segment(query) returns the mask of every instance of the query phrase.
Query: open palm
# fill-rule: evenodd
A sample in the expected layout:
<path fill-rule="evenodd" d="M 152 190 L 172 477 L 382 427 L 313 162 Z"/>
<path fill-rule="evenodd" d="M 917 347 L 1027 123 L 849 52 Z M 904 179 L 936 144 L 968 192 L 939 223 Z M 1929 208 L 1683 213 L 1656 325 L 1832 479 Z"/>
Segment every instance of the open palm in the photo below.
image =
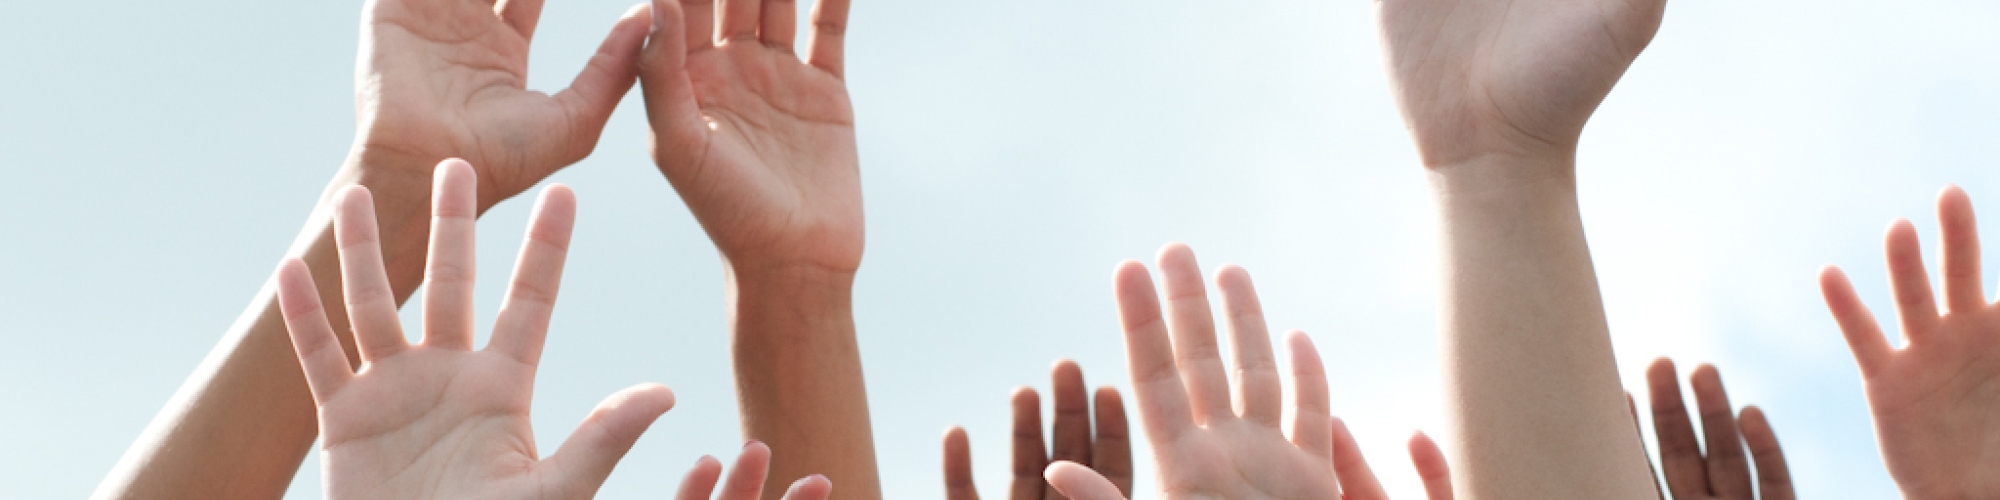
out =
<path fill-rule="evenodd" d="M 482 209 L 525 190 L 555 171 L 587 156 L 593 150 L 610 113 L 635 80 L 636 59 L 646 32 L 647 20 L 634 11 L 617 22 L 597 53 L 567 89 L 552 95 L 526 89 L 529 47 L 543 3 L 538 0 L 402 0 L 371 0 L 365 6 L 360 61 L 357 68 L 358 149 L 376 157 L 368 160 L 397 166 L 413 179 L 427 179 L 432 165 L 448 157 L 463 157 L 479 170 L 479 205 Z"/>
<path fill-rule="evenodd" d="M 1387 60 L 1399 102 L 1427 165 L 1449 165 L 1489 154 L 1530 155 L 1572 151 L 1584 123 L 1658 29 L 1665 0 L 1376 0 Z"/>
<path fill-rule="evenodd" d="M 722 0 L 718 16 L 713 0 L 654 1 L 655 32 L 641 57 L 641 79 L 653 132 L 654 159 L 724 254 L 736 262 L 812 265 L 850 273 L 859 264 L 862 248 L 862 210 L 852 108 L 842 78 L 841 39 L 846 7 L 844 0 L 825 0 L 814 10 L 816 31 L 802 60 L 793 52 L 796 14 L 791 0 Z"/>
<path fill-rule="evenodd" d="M 1206 292 L 1192 251 L 1182 245 L 1168 245 L 1158 257 L 1168 301 L 1164 315 L 1151 278 L 1143 265 L 1128 261 L 1118 268 L 1115 285 L 1140 420 L 1155 455 L 1161 497 L 1173 499 L 1215 498 L 1248 499 L 1346 498 L 1359 500 L 1387 498 L 1342 423 L 1330 416 L 1324 368 L 1308 337 L 1296 331 L 1289 336 L 1295 382 L 1295 417 L 1290 439 L 1280 429 L 1283 399 L 1275 357 L 1250 277 L 1241 267 L 1226 266 L 1216 273 L 1234 351 L 1237 377 L 1232 408 L 1230 380 L 1220 357 Z M 1092 500 L 1123 498 L 1108 480 L 1075 463 L 1060 462 L 1049 469 L 1048 480 L 1071 499 Z"/>
<path fill-rule="evenodd" d="M 533 380 L 551 315 L 574 216 L 574 196 L 562 185 L 548 189 L 538 202 L 511 286 L 487 349 L 472 350 L 474 173 L 464 162 L 453 160 L 438 166 L 431 251 L 427 272 L 423 342 L 413 345 L 405 340 L 381 258 L 371 196 L 364 187 L 347 188 L 336 200 L 335 221 L 346 305 L 363 366 L 355 372 L 327 321 L 307 267 L 297 259 L 288 261 L 278 277 L 285 319 L 319 410 L 327 494 L 331 498 L 590 498 L 641 433 L 674 402 L 667 387 L 647 383 L 621 392 L 601 404 L 557 452 L 542 461 L 537 453 L 529 418 Z"/>
<path fill-rule="evenodd" d="M 1942 270 L 1945 312 L 1939 314 L 1913 225 L 1900 219 L 1889 228 L 1885 243 L 1890 277 L 1906 344 L 1901 350 L 1890 346 L 1877 323 L 1840 270 L 1830 267 L 1822 273 L 1821 284 L 1827 302 L 1855 356 L 1862 375 L 1884 461 L 1907 498 L 2000 498 L 2000 308 L 1985 298 L 1979 261 L 1979 247 L 1971 201 L 1956 186 L 1946 188 L 1938 199 L 1943 251 Z"/>

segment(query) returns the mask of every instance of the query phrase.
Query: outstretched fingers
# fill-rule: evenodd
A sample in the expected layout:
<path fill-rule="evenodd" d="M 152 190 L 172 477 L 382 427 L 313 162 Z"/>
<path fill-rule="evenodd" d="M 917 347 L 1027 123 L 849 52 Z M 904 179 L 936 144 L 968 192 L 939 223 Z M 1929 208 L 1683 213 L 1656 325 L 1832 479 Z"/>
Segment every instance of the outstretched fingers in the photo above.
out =
<path fill-rule="evenodd" d="M 1215 283 L 1221 294 L 1222 305 L 1229 324 L 1229 332 L 1237 377 L 1234 391 L 1238 413 L 1248 420 L 1274 428 L 1278 427 L 1283 413 L 1282 385 L 1262 309 L 1249 274 L 1242 266 L 1224 265 L 1215 275 Z"/>
<path fill-rule="evenodd" d="M 656 384 L 642 384 L 615 393 L 599 405 L 560 446 L 541 465 L 561 475 L 557 479 L 564 490 L 588 497 L 596 491 L 618 462 L 652 423 L 675 404 L 675 396 L 667 387 Z"/>
<path fill-rule="evenodd" d="M 488 349 L 508 355 L 527 365 L 533 366 L 538 364 L 556 299 L 573 226 L 576 207 L 574 194 L 567 186 L 556 184 L 544 190 L 535 207 L 507 295 L 500 309 Z"/>
<path fill-rule="evenodd" d="M 1230 401 L 1231 397 L 1226 369 L 1221 359 L 1212 314 L 1198 264 L 1191 249 L 1184 244 L 1168 244 L 1160 252 L 1157 259 L 1162 277 L 1166 299 L 1166 316 L 1177 367 L 1184 381 L 1196 423 L 1209 424 L 1235 417 Z"/>
<path fill-rule="evenodd" d="M 1453 500 L 1453 493 L 1448 464 L 1441 449 L 1430 437 L 1420 431 L 1413 435 L 1408 444 L 1408 448 L 1414 466 L 1426 492 L 1429 500 Z"/>
<path fill-rule="evenodd" d="M 372 197 L 366 187 L 354 186 L 342 191 L 335 200 L 334 223 L 343 285 L 343 292 L 349 319 L 360 356 L 365 363 L 396 354 L 408 347 L 397 312 L 396 298 L 387 278 L 383 260 Z"/>
<path fill-rule="evenodd" d="M 1927 340 L 1939 318 L 1928 274 L 1922 259 L 1919 238 L 1913 225 L 1907 220 L 1897 219 L 1887 231 L 1885 237 L 1885 250 L 1892 294 L 1897 304 L 1898 314 L 1906 341 L 1919 344 Z"/>
<path fill-rule="evenodd" d="M 1309 337 L 1301 331 L 1293 331 L 1287 335 L 1288 349 L 1291 355 L 1296 407 L 1292 429 L 1292 440 L 1294 445 L 1326 460 L 1331 464 L 1335 461 L 1328 386 L 1322 361 Z"/>
<path fill-rule="evenodd" d="M 1073 462 L 1059 461 L 1050 465 L 1045 473 L 1046 480 L 1065 496 L 1073 500 L 1124 500 L 1125 498 L 1113 483 L 1089 468 Z"/>
<path fill-rule="evenodd" d="M 1872 314 L 1859 298 L 1848 278 L 1837 267 L 1827 266 L 1820 273 L 1820 284 L 1824 299 L 1851 350 L 1864 377 L 1878 372 L 1889 360 L 1893 350 Z"/>
<path fill-rule="evenodd" d="M 1971 312 L 1986 305 L 1980 266 L 1979 242 L 1975 217 L 1970 199 L 1964 191 L 1955 185 L 1947 185 L 1939 195 L 1938 210 L 1942 242 L 1942 277 L 1947 310 L 1953 312 Z"/>
<path fill-rule="evenodd" d="M 1161 308 L 1150 276 L 1144 266 L 1134 261 L 1125 261 L 1117 267 L 1114 286 L 1126 346 L 1128 365 L 1141 424 L 1151 442 L 1160 443 L 1171 441 L 1194 425 L 1186 391 L 1174 359 L 1174 349 L 1168 337 L 1167 327 L 1161 316 Z"/>
<path fill-rule="evenodd" d="M 1344 500 L 1388 500 L 1388 495 L 1379 482 L 1368 465 L 1358 444 L 1342 420 L 1334 417 L 1331 422 L 1331 431 L 1333 438 L 1333 467 Z"/>
<path fill-rule="evenodd" d="M 1743 436 L 1749 448 L 1755 463 L 1760 495 L 1763 500 L 1794 500 L 1796 496 L 1786 460 L 1773 430 L 1761 409 L 1754 406 L 1746 406 L 1741 413 L 1740 422 Z"/>
<path fill-rule="evenodd" d="M 471 166 L 463 160 L 454 158 L 440 162 L 435 171 L 429 253 L 426 266 L 423 310 L 424 332 L 423 343 L 429 346 L 461 350 L 470 350 L 474 326 L 473 311 L 473 296 L 476 264 L 475 260 L 477 203 L 476 176 Z"/>
<path fill-rule="evenodd" d="M 943 440 L 943 477 L 947 500 L 977 500 L 978 496 L 973 479 L 969 446 L 969 440 L 963 427 L 953 426 L 946 431 Z"/>
<path fill-rule="evenodd" d="M 328 321 L 309 269 L 299 258 L 289 258 L 282 263 L 278 271 L 278 293 L 281 311 L 302 369 L 316 402 L 324 403 L 353 376 L 352 368 Z"/>

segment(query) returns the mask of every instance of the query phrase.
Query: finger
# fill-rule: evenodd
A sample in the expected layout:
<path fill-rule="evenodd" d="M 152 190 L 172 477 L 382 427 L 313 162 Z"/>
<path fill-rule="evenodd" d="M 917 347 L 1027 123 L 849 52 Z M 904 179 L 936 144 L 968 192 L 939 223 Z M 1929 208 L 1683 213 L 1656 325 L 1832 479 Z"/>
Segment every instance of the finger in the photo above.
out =
<path fill-rule="evenodd" d="M 797 8 L 794 0 L 762 0 L 761 13 L 761 24 L 759 28 L 759 38 L 765 45 L 788 54 L 793 53 L 797 26 Z"/>
<path fill-rule="evenodd" d="M 1938 316 L 1927 271 L 1924 266 L 1920 252 L 1920 245 L 1914 226 L 1907 220 L 1897 219 L 1884 236 L 1892 294 L 1897 303 L 1898 312 L 1906 341 L 1917 344 L 1927 338 Z"/>
<path fill-rule="evenodd" d="M 1157 444 L 1172 441 L 1193 424 L 1186 392 L 1173 358 L 1174 350 L 1171 345 L 1151 278 L 1143 265 L 1133 261 L 1125 261 L 1117 267 L 1114 287 L 1126 345 L 1128 364 L 1141 423 L 1150 441 Z"/>
<path fill-rule="evenodd" d="M 663 17 L 655 17 L 654 29 L 656 33 L 664 32 L 671 33 L 671 27 L 679 27 L 685 44 L 678 49 L 683 54 L 699 52 L 713 47 L 715 42 L 714 32 L 717 21 L 714 0 L 649 0 L 653 3 L 655 12 L 662 12 L 661 6 L 677 5 L 676 16 L 671 18 Z"/>
<path fill-rule="evenodd" d="M 943 441 L 943 475 L 947 500 L 977 500 L 978 496 L 973 480 L 968 438 L 964 428 L 953 426 L 946 431 Z"/>
<path fill-rule="evenodd" d="M 1746 406 L 1741 413 L 1742 434 L 1750 449 L 1756 465 L 1760 497 L 1765 500 L 1792 500 L 1796 498 L 1787 463 L 1778 441 L 1763 412 L 1756 406 Z"/>
<path fill-rule="evenodd" d="M 532 40 L 544 2 L 540 0 L 499 0 L 495 7 L 496 11 L 505 23 L 511 27 L 525 39 Z"/>
<path fill-rule="evenodd" d="M 1072 360 L 1060 360 L 1051 369 L 1052 389 L 1053 420 L 1050 430 L 1050 460 L 1067 460 L 1088 465 L 1093 464 L 1092 453 L 1091 424 L 1089 412 L 1090 400 L 1080 367 Z"/>
<path fill-rule="evenodd" d="M 1727 498 L 1750 498 L 1753 494 L 1749 465 L 1738 430 L 1733 409 L 1728 400 L 1717 370 L 1712 365 L 1704 364 L 1697 367 L 1690 375 L 1690 381 L 1701 416 L 1704 436 L 1707 447 L 1706 459 L 1709 492 Z"/>
<path fill-rule="evenodd" d="M 567 88 L 554 95 L 552 101 L 564 118 L 567 134 L 550 134 L 549 137 L 565 141 L 558 150 L 566 152 L 559 162 L 552 162 L 552 167 L 559 168 L 581 159 L 593 150 L 610 115 L 636 80 L 641 52 L 645 45 L 651 21 L 649 17 L 650 9 L 640 5 L 628 10 L 614 25 L 597 50 Z M 536 176 L 546 176 L 549 172 L 537 172 Z M 540 0 L 521 0 L 539 4 Z"/>
<path fill-rule="evenodd" d="M 675 496 L 675 500 L 709 500 L 712 491 L 722 472 L 723 467 L 719 460 L 711 456 L 704 455 L 698 459 L 695 465 L 685 476 Z"/>
<path fill-rule="evenodd" d="M 825 500 L 829 498 L 833 485 L 829 479 L 819 474 L 812 474 L 794 481 L 783 496 L 781 500 Z"/>
<path fill-rule="evenodd" d="M 771 458 L 771 449 L 760 441 L 752 440 L 745 445 L 723 483 L 723 490 L 716 500 L 756 500 L 761 497 Z"/>
<path fill-rule="evenodd" d="M 1942 276 L 1947 309 L 1953 312 L 1974 311 L 1986 304 L 1980 267 L 1979 243 L 1974 213 L 1970 199 L 1964 191 L 1955 185 L 1947 185 L 1939 196 L 1938 211 L 1942 241 Z"/>
<path fill-rule="evenodd" d="M 534 210 L 508 292 L 496 319 L 494 332 L 488 348 L 508 355 L 530 366 L 538 364 L 556 299 L 575 217 L 575 200 L 573 192 L 566 186 L 558 184 L 545 189 Z"/>
<path fill-rule="evenodd" d="M 1046 480 L 1067 497 L 1076 500 L 1124 500 L 1117 487 L 1107 479 L 1081 464 L 1059 461 L 1050 465 L 1045 472 Z"/>
<path fill-rule="evenodd" d="M 1307 334 L 1296 330 L 1287 335 L 1294 381 L 1294 400 L 1296 405 L 1292 430 L 1292 441 L 1295 446 L 1333 463 L 1334 459 L 1333 437 L 1330 433 L 1333 418 L 1330 414 L 1330 401 L 1324 368 L 1320 357 Z"/>
<path fill-rule="evenodd" d="M 1448 465 L 1442 451 L 1434 441 L 1422 432 L 1417 432 L 1409 441 L 1408 448 L 1415 468 L 1426 492 L 1429 500 L 1453 500 L 1453 494 Z"/>
<path fill-rule="evenodd" d="M 712 46 L 712 4 L 710 0 L 687 0 L 680 2 L 653 0 L 651 8 L 655 30 L 649 38 L 638 62 L 641 91 L 650 127 L 653 158 L 671 178 L 684 169 L 672 168 L 686 162 L 681 157 L 699 153 L 710 132 L 697 104 L 685 66 L 690 46 L 703 51 Z"/>
<path fill-rule="evenodd" d="M 817 0 L 811 14 L 814 30 L 807 44 L 807 63 L 828 72 L 837 78 L 844 78 L 844 39 L 847 23 L 850 0 Z"/>
<path fill-rule="evenodd" d="M 386 275 L 382 258 L 372 197 L 366 188 L 355 186 L 346 189 L 336 199 L 334 222 L 348 317 L 358 349 L 364 362 L 377 360 L 399 352 L 408 346 L 397 313 L 397 302 Z"/>
<path fill-rule="evenodd" d="M 1875 319 L 1865 305 L 1859 299 L 1850 282 L 1837 267 L 1827 266 L 1820 273 L 1820 283 L 1824 299 L 1851 350 L 1864 377 L 1877 372 L 1888 360 L 1893 351 Z"/>
<path fill-rule="evenodd" d="M 1344 500 L 1385 500 L 1389 498 L 1368 465 L 1357 442 L 1341 419 L 1333 418 L 1331 422 L 1331 430 L 1333 445 L 1333 467 Z"/>
<path fill-rule="evenodd" d="M 1024 387 L 1016 390 L 1011 397 L 1013 431 L 1012 454 L 1012 478 L 1009 489 L 1009 498 L 1016 500 L 1040 499 L 1044 493 L 1045 486 L 1041 474 L 1048 461 L 1043 441 L 1038 395 L 1033 389 Z"/>
<path fill-rule="evenodd" d="M 667 387 L 656 384 L 642 384 L 615 393 L 597 406 L 555 452 L 538 465 L 556 474 L 563 491 L 594 493 L 620 460 L 650 425 L 662 414 L 672 408 L 676 398 Z"/>
<path fill-rule="evenodd" d="M 1229 321 L 1229 333 L 1237 376 L 1235 390 L 1237 411 L 1246 419 L 1274 428 L 1278 427 L 1283 411 L 1282 385 L 1261 306 L 1249 274 L 1244 268 L 1232 264 L 1223 266 L 1215 275 L 1216 286 L 1221 293 L 1223 308 Z"/>
<path fill-rule="evenodd" d="M 1120 395 L 1115 388 L 1107 386 L 1098 388 L 1094 399 L 1096 437 L 1093 452 L 1093 462 L 1090 466 L 1113 483 L 1123 495 L 1130 496 L 1132 492 L 1132 458 L 1127 419 Z"/>
<path fill-rule="evenodd" d="M 1672 498 L 1689 498 L 1708 495 L 1709 482 L 1704 461 L 1694 433 L 1693 426 L 1682 399 L 1676 369 L 1671 360 L 1661 358 L 1654 361 L 1648 370 L 1647 375 L 1655 429 L 1658 440 L 1661 468 Z"/>
<path fill-rule="evenodd" d="M 1168 245 L 1160 251 L 1158 259 L 1167 299 L 1166 312 L 1177 366 L 1186 385 L 1196 423 L 1207 424 L 1236 416 L 1231 407 L 1226 369 L 1221 360 L 1214 329 L 1213 319 L 1198 265 L 1191 250 L 1187 246 L 1177 243 Z"/>
<path fill-rule="evenodd" d="M 764 0 L 721 0 L 720 10 L 721 14 L 718 23 L 718 41 L 725 43 L 740 41 L 747 42 L 757 42 L 757 32 L 761 23 L 761 7 Z"/>
<path fill-rule="evenodd" d="M 473 289 L 475 281 L 475 219 L 477 215 L 476 175 L 468 163 L 456 158 L 443 161 L 438 165 L 434 176 L 433 207 L 429 252 L 424 283 L 424 344 L 435 347 L 463 350 L 471 349 L 473 328 Z"/>
<path fill-rule="evenodd" d="M 305 377 L 316 402 L 323 404 L 353 376 L 352 368 L 327 318 L 308 267 L 299 258 L 289 258 L 281 264 L 277 275 L 280 306 L 285 323 Z"/>

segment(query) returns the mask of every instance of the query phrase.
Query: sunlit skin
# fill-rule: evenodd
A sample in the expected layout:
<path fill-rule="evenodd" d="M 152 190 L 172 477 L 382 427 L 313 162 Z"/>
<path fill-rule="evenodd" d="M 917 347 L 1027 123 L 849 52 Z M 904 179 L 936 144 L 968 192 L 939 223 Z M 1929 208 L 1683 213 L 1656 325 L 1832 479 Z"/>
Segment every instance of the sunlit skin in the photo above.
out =
<path fill-rule="evenodd" d="M 1175 243 L 1161 250 L 1158 263 L 1165 285 L 1165 309 L 1146 267 L 1130 261 L 1118 265 L 1114 285 L 1141 427 L 1153 449 L 1159 497 L 1173 499 L 1212 498 L 1245 499 L 1345 498 L 1351 500 L 1379 500 L 1387 498 L 1344 424 L 1331 414 L 1323 365 L 1309 338 L 1296 330 L 1287 336 L 1294 382 L 1293 413 L 1290 436 L 1280 428 L 1284 404 L 1276 359 L 1249 274 L 1238 266 L 1224 266 L 1216 273 L 1237 373 L 1233 387 L 1220 354 L 1206 291 L 1191 249 Z M 1058 460 L 1045 471 L 1045 478 L 1067 497 L 1079 500 L 1110 500 L 1126 498 L 1113 482 L 1082 464 Z"/>
<path fill-rule="evenodd" d="M 1826 300 L 1859 366 L 1883 459 L 1899 489 L 1910 499 L 2000 498 L 2000 307 L 1985 297 L 1976 224 L 1970 198 L 1957 186 L 1947 186 L 1937 199 L 1941 241 L 1942 313 L 1933 291 L 1914 226 L 1906 220 L 1893 221 L 1885 237 L 1888 273 L 1904 342 L 1902 348 L 1892 346 L 1841 270 L 1828 266 L 1819 279 Z"/>
<path fill-rule="evenodd" d="M 1073 361 L 1061 360 L 1050 371 L 1054 421 L 1049 428 L 1050 440 L 1044 445 L 1039 395 L 1031 388 L 1021 387 L 1012 394 L 1012 475 L 1006 498 L 1013 500 L 1054 500 L 1066 498 L 1043 478 L 1044 470 L 1051 461 L 1067 461 L 1091 468 L 1111 481 L 1122 495 L 1130 495 L 1132 486 L 1132 462 L 1128 423 L 1118 390 L 1109 386 L 1097 388 L 1094 401 L 1095 430 L 1092 424 L 1093 413 L 1080 367 Z M 979 498 L 973 479 L 968 436 L 963 428 L 952 426 L 943 438 L 943 472 L 946 500 L 975 500 Z"/>
<path fill-rule="evenodd" d="M 638 60 L 650 23 L 642 11 L 629 12 L 612 25 L 602 44 L 590 57 L 568 88 L 550 94 L 526 88 L 528 53 L 543 3 L 538 0 L 371 0 L 365 3 L 355 78 L 356 131 L 350 148 L 286 255 L 300 259 L 312 273 L 336 340 L 346 348 L 349 363 L 359 363 L 344 308 L 336 301 L 342 286 L 331 221 L 335 196 L 353 186 L 366 186 L 373 194 L 382 263 L 393 303 L 408 299 L 424 277 L 433 167 L 447 157 L 465 158 L 477 173 L 475 214 L 517 194 L 591 152 L 608 117 L 636 79 Z M 274 280 L 266 285 L 96 489 L 95 498 L 274 498 L 284 494 L 317 436 L 314 407 L 279 310 Z M 300 163 L 332 163 L 332 159 L 303 158 Z"/>
<path fill-rule="evenodd" d="M 1659 445 L 1659 462 L 1670 498 L 1682 500 L 1792 500 L 1796 498 L 1787 463 L 1774 433 L 1762 410 L 1754 406 L 1746 406 L 1739 417 L 1733 413 L 1718 371 L 1711 365 L 1699 365 L 1689 376 L 1700 418 L 1702 441 L 1697 443 L 1695 425 L 1682 398 L 1674 364 L 1662 357 L 1650 366 L 1647 375 L 1654 426 Z M 1755 466 L 1755 482 L 1751 473 L 1752 459 Z M 1700 443 L 1707 443 L 1706 453 Z"/>
<path fill-rule="evenodd" d="M 880 497 L 866 397 L 852 315 L 852 285 L 863 251 L 863 217 L 853 113 L 843 78 L 843 43 L 848 0 L 819 0 L 813 5 L 808 36 L 799 51 L 796 5 L 792 0 L 656 0 L 649 5 L 654 25 L 638 64 L 655 162 L 723 256 L 738 396 L 745 434 L 785 451 L 772 464 L 773 478 L 820 472 L 839 485 L 839 498 L 871 499 Z"/>
<path fill-rule="evenodd" d="M 1377 0 L 1378 19 L 1391 86 L 1438 202 L 1445 251 L 1440 323 L 1448 422 L 1452 427 L 1453 482 L 1458 497 L 1470 499 L 1562 498 L 1644 498 L 1656 495 L 1642 443 L 1631 427 L 1576 201 L 1575 152 L 1584 124 L 1658 30 L 1665 0 Z"/>
<path fill-rule="evenodd" d="M 330 326 L 306 264 L 291 258 L 279 269 L 279 294 L 287 324 L 318 409 L 327 498 L 521 498 L 576 499 L 592 497 L 619 460 L 654 420 L 674 405 L 673 392 L 658 384 L 643 384 L 619 392 L 603 402 L 555 452 L 543 459 L 536 449 L 529 416 L 535 372 L 552 315 L 575 216 L 575 196 L 563 185 L 549 187 L 537 202 L 512 280 L 486 349 L 471 348 L 474 253 L 475 173 L 464 161 L 448 160 L 438 167 L 421 342 L 406 342 L 383 268 L 372 198 L 365 187 L 351 187 L 337 195 L 334 214 L 344 285 L 342 294 L 363 362 L 358 370 L 351 367 Z M 758 476 L 732 490 L 755 489 L 734 498 L 757 498 L 770 450 L 754 442 L 739 461 L 738 476 Z M 682 498 L 706 498 L 720 464 L 709 459 L 697 463 Z M 831 487 L 823 477 L 804 478 L 791 490 L 801 500 L 823 500 Z"/>

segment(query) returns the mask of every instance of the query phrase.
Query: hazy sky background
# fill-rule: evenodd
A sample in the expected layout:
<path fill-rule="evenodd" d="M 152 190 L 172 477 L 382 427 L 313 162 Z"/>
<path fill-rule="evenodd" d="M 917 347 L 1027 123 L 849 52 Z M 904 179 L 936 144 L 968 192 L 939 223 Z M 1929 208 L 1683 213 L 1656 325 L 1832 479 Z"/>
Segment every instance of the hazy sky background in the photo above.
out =
<path fill-rule="evenodd" d="M 1370 1 L 1017 0 L 1006 2 L 854 1 L 849 47 L 849 85 L 856 105 L 869 234 L 855 301 L 883 479 L 889 498 L 941 498 L 938 437 L 950 423 L 969 428 L 979 484 L 990 497 L 1005 489 L 1008 390 L 1024 384 L 1047 389 L 1047 367 L 1060 356 L 1080 360 L 1091 384 L 1127 385 L 1109 285 L 1112 266 L 1176 240 L 1191 243 L 1205 267 L 1241 263 L 1255 276 L 1273 328 L 1309 331 L 1328 360 L 1336 413 L 1348 419 L 1378 473 L 1399 499 L 1420 495 L 1402 444 L 1413 428 L 1441 431 L 1435 332 L 1436 232 L 1427 186 L 1386 87 Z M 1894 491 L 1876 453 L 1855 368 L 1819 299 L 1813 276 L 1824 263 L 1845 266 L 1879 316 L 1889 318 L 1879 236 L 1891 217 L 1911 217 L 1935 255 L 1934 194 L 1946 182 L 1961 183 L 1993 219 L 2000 105 L 1999 6 L 1978 0 L 1674 2 L 1658 35 L 1585 131 L 1579 163 L 1583 210 L 1626 385 L 1644 398 L 1642 368 L 1655 356 L 1719 364 L 1734 402 L 1768 409 L 1804 498 L 1884 498 Z M 359 2 L 14 2 L 0 18 L 0 161 L 11 189 L 0 200 L 0 336 L 0 496 L 20 499 L 86 496 L 250 300 L 282 255 L 353 139 L 352 82 Z M 535 393 L 536 439 L 551 450 L 599 400 L 619 388 L 650 380 L 673 386 L 680 403 L 648 432 L 601 490 L 607 498 L 665 498 L 699 454 L 733 457 L 739 446 L 717 255 L 645 153 L 645 119 L 634 92 L 615 115 L 594 156 L 555 175 L 581 197 L 574 247 Z M 603 0 L 549 0 L 535 41 L 530 82 L 544 91 L 565 86 L 627 3 Z M 530 206 L 519 200 L 502 204 L 481 221 L 479 317 L 489 326 Z M 292 497 L 318 497 L 317 457 L 295 479 Z M 1140 490 L 1151 487 L 1151 464 L 1140 460 Z"/>

